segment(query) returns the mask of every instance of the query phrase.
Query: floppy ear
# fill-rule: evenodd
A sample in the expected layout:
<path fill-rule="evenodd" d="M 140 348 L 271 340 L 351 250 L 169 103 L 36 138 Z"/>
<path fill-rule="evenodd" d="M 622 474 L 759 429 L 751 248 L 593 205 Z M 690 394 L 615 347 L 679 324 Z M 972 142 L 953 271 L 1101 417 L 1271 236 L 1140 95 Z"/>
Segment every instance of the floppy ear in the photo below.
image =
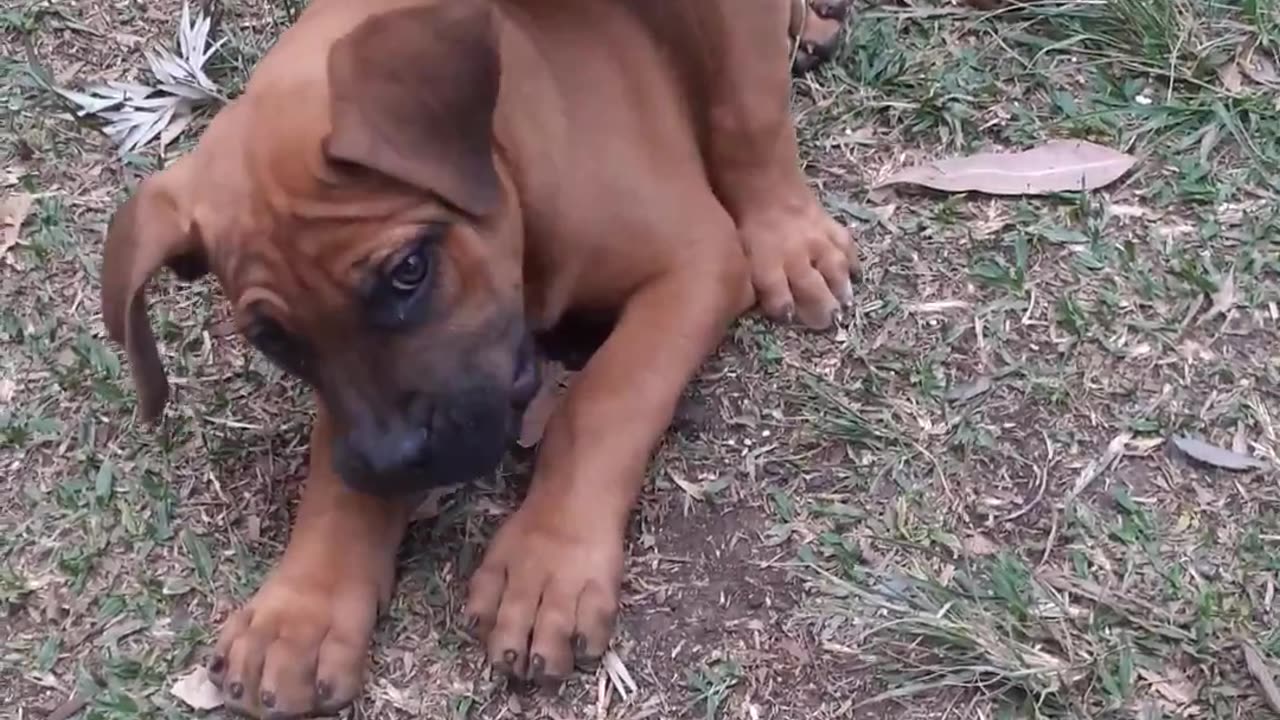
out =
<path fill-rule="evenodd" d="M 332 127 L 324 147 L 330 159 L 361 166 L 434 194 L 465 213 L 478 217 L 495 209 L 500 187 L 493 161 L 492 133 L 500 70 L 491 12 L 487 4 L 463 0 L 442 0 L 437 3 L 394 10 L 368 18 L 334 44 L 328 58 Z"/>
<path fill-rule="evenodd" d="M 144 180 L 135 195 L 117 210 L 110 223 L 105 245 L 101 281 L 102 313 L 110 338 L 124 345 L 130 363 L 143 419 L 149 422 L 159 417 L 168 398 L 168 384 L 147 314 L 146 283 L 163 264 L 169 266 L 183 279 L 191 280 L 207 272 L 207 261 L 202 244 L 189 219 L 182 211 L 173 188 L 175 167 Z"/>

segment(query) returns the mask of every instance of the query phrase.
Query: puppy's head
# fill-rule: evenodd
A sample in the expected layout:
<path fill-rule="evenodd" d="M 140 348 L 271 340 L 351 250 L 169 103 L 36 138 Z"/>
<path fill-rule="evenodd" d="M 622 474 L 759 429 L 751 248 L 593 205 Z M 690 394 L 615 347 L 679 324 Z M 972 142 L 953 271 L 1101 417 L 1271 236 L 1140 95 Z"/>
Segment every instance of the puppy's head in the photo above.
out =
<path fill-rule="evenodd" d="M 126 346 L 145 419 L 162 412 L 169 391 L 147 315 L 145 285 L 163 265 L 189 279 L 209 270 L 217 275 L 247 339 L 273 362 L 316 388 L 333 429 L 332 463 L 347 485 L 374 494 L 394 494 L 470 479 L 498 463 L 518 410 L 538 385 L 530 344 L 522 319 L 522 231 L 513 193 L 491 142 L 499 82 L 495 34 L 487 6 L 465 0 L 443 0 L 349 19 L 362 3 L 331 2 L 289 31 L 258 68 L 245 93 L 216 117 L 193 152 L 143 183 L 110 223 L 103 266 L 102 311 L 111 336 Z"/>

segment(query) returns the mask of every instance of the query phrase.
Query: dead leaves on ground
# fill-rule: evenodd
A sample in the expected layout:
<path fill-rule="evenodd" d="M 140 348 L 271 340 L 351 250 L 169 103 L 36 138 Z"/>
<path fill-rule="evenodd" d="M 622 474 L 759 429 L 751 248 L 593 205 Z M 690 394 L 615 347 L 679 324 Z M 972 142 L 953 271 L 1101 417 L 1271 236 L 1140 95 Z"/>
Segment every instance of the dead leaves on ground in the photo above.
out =
<path fill-rule="evenodd" d="M 1256 646 L 1249 642 L 1243 642 L 1242 646 L 1248 670 L 1258 684 L 1263 696 L 1267 703 L 1274 712 L 1280 713 L 1280 690 L 1277 686 L 1272 669 Z"/>
<path fill-rule="evenodd" d="M 1197 439 L 1185 436 L 1176 436 L 1171 439 L 1172 444 L 1182 453 L 1198 462 L 1218 468 L 1234 471 L 1245 471 L 1265 468 L 1265 463 L 1245 454 L 1215 446 Z"/>
<path fill-rule="evenodd" d="M 204 666 L 197 666 L 188 673 L 178 679 L 170 689 L 170 693 L 195 710 L 203 711 L 215 709 L 223 705 L 221 694 L 217 687 L 212 683 Z"/>
<path fill-rule="evenodd" d="M 0 261 L 4 260 L 9 251 L 19 242 L 21 229 L 33 206 L 35 196 L 22 192 L 13 192 L 0 199 Z"/>
<path fill-rule="evenodd" d="M 1035 195 L 1094 190 L 1107 186 L 1128 172 L 1137 161 L 1135 157 L 1101 145 L 1081 140 L 1053 140 L 1036 148 L 1012 153 L 993 152 L 940 160 L 902 169 L 877 185 L 882 188 L 897 185 L 915 185 L 946 192 L 977 192 L 1002 196 Z"/>
<path fill-rule="evenodd" d="M 1280 87 L 1280 63 L 1264 48 L 1259 48 L 1259 39 L 1255 37 L 1242 44 L 1232 60 L 1218 67 L 1218 78 L 1224 90 L 1234 95 L 1244 90 L 1244 80 L 1247 78 L 1263 88 L 1274 90 Z"/>
<path fill-rule="evenodd" d="M 208 44 L 212 19 L 197 10 L 194 16 L 185 2 L 178 30 L 178 54 L 162 49 L 144 52 L 151 73 L 157 82 L 153 85 L 115 81 L 99 83 L 79 91 L 58 87 L 51 89 L 75 107 L 75 114 L 82 118 L 93 118 L 104 121 L 103 130 L 117 146 L 122 157 L 158 139 L 161 151 L 190 124 L 195 109 L 206 104 L 225 101 L 217 87 L 202 69 L 223 42 Z"/>

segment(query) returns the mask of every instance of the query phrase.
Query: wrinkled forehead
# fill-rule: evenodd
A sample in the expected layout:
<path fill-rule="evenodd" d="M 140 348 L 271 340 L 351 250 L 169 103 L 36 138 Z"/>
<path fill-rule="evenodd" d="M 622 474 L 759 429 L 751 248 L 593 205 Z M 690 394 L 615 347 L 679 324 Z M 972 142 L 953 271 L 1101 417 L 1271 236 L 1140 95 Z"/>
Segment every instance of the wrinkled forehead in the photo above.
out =
<path fill-rule="evenodd" d="M 422 197 L 374 176 L 354 174 L 348 169 L 336 168 L 326 161 L 322 148 L 323 134 L 293 130 L 287 123 L 255 124 L 256 112 L 247 112 L 241 107 L 228 107 L 210 126 L 196 151 L 190 192 L 196 224 L 211 247 L 215 267 L 225 284 L 235 288 L 292 284 L 308 288 L 349 284 L 353 270 L 398 243 L 397 229 L 420 219 L 432 210 Z"/>
<path fill-rule="evenodd" d="M 310 218 L 293 215 L 275 215 L 249 226 L 241 226 L 220 245 L 215 265 L 225 288 L 237 306 L 251 302 L 256 297 L 266 297 L 278 303 L 334 308 L 348 304 L 353 293 L 369 282 L 371 270 L 410 239 L 405 224 L 397 213 L 390 216 Z"/>

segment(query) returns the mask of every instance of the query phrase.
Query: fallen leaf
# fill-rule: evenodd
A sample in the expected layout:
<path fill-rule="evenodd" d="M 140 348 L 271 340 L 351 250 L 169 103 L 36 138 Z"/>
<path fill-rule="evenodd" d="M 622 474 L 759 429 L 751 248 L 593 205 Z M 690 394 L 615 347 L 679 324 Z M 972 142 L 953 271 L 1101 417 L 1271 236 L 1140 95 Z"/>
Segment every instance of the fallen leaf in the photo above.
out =
<path fill-rule="evenodd" d="M 1250 673 L 1258 683 L 1265 699 L 1274 712 L 1280 713 L 1280 690 L 1277 686 L 1271 670 L 1269 666 L 1258 650 L 1253 644 L 1246 641 L 1242 644 L 1247 666 Z"/>
<path fill-rule="evenodd" d="M 993 555 L 999 552 L 999 546 L 989 538 L 980 533 L 968 536 L 963 542 L 963 546 L 966 553 L 972 556 L 988 556 Z"/>
<path fill-rule="evenodd" d="M 199 710 L 211 710 L 222 706 L 223 702 L 219 690 L 209 679 L 206 667 L 198 666 L 178 680 L 170 689 L 170 693 L 194 709 Z"/>
<path fill-rule="evenodd" d="M 51 712 L 46 718 L 46 720 L 68 720 L 81 711 L 84 707 L 88 705 L 88 700 L 78 693 L 73 693 L 70 697 Z"/>
<path fill-rule="evenodd" d="M 33 205 L 34 197 L 27 193 L 18 192 L 6 196 L 0 203 L 0 257 L 4 256 L 19 241 L 21 227 L 25 221 Z"/>
<path fill-rule="evenodd" d="M 537 445 L 543 435 L 546 425 L 568 387 L 574 374 L 566 369 L 560 362 L 544 362 L 540 371 L 542 382 L 537 392 L 525 410 L 521 420 L 521 431 L 517 442 L 521 447 L 531 448 Z"/>
<path fill-rule="evenodd" d="M 1280 72 L 1274 59 L 1266 54 L 1266 50 L 1260 50 L 1257 37 L 1243 47 L 1236 61 L 1243 73 L 1253 81 L 1263 85 L 1274 86 L 1280 84 Z"/>
<path fill-rule="evenodd" d="M 1194 702 L 1198 693 L 1196 686 L 1187 680 L 1183 674 L 1175 669 L 1169 669 L 1163 674 L 1144 668 L 1138 668 L 1137 671 L 1140 676 L 1149 683 L 1156 692 L 1166 700 L 1181 708 Z"/>
<path fill-rule="evenodd" d="M 1224 64 L 1218 68 L 1218 77 L 1224 89 L 1228 92 L 1233 94 L 1239 92 L 1242 86 L 1242 77 L 1239 63 L 1236 61 Z"/>
<path fill-rule="evenodd" d="M 918 185 L 941 191 L 958 192 L 976 191 L 996 195 L 1039 195 L 1060 192 L 1091 190 L 1110 184 L 1132 168 L 1136 161 L 1136 157 L 1096 144 L 1079 140 L 1054 140 L 1034 149 L 1012 153 L 983 153 L 965 157 L 938 160 L 927 164 L 904 169 L 880 183 L 877 187 L 899 184 Z"/>
<path fill-rule="evenodd" d="M 96 117 L 106 121 L 101 129 L 117 146 L 121 157 L 157 140 L 162 150 L 188 127 L 195 108 L 208 103 L 225 103 L 226 99 L 202 69 L 224 41 L 209 44 L 210 18 L 199 12 L 193 17 L 188 3 L 184 3 L 178 29 L 178 54 L 162 48 L 143 52 L 144 59 L 157 82 L 154 86 L 113 81 L 97 84 L 78 91 L 56 86 L 51 89 L 74 106 L 75 114 L 81 117 Z"/>
<path fill-rule="evenodd" d="M 961 402 L 971 399 L 987 392 L 992 387 L 992 381 L 990 377 L 982 376 L 972 382 L 964 383 L 954 386 L 946 392 L 945 399 L 950 401 Z"/>
<path fill-rule="evenodd" d="M 633 695 L 638 692 L 638 685 L 619 656 L 611 649 L 606 651 L 602 659 L 602 665 L 611 684 L 624 703 Z"/>
<path fill-rule="evenodd" d="M 1248 455 L 1221 448 L 1187 436 L 1178 436 L 1171 438 L 1171 442 L 1182 452 L 1193 459 L 1203 463 L 1227 470 L 1240 471 L 1263 468 L 1266 464 Z"/>

